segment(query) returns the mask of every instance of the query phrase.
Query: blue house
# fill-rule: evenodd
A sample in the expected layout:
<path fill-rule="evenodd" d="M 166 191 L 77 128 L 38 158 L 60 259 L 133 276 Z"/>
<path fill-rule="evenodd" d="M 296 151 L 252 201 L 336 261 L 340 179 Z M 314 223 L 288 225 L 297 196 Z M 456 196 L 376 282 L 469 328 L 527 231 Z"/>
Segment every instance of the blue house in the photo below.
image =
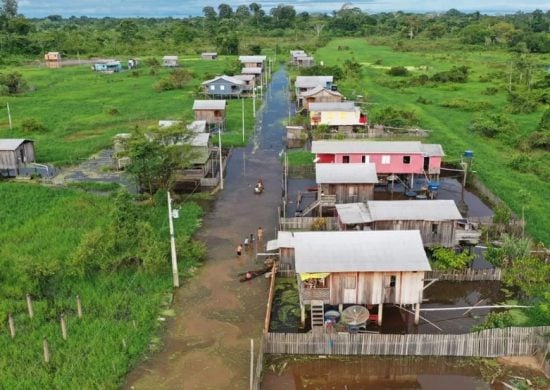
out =
<path fill-rule="evenodd" d="M 237 78 L 229 76 L 223 75 L 210 80 L 208 80 L 202 83 L 204 90 L 205 94 L 212 97 L 221 97 L 223 98 L 240 97 L 246 88 L 246 82 Z"/>
<path fill-rule="evenodd" d="M 93 64 L 91 69 L 97 72 L 109 73 L 118 72 L 122 70 L 122 66 L 120 62 L 121 61 L 111 60 L 106 60 L 102 61 L 99 61 Z"/>

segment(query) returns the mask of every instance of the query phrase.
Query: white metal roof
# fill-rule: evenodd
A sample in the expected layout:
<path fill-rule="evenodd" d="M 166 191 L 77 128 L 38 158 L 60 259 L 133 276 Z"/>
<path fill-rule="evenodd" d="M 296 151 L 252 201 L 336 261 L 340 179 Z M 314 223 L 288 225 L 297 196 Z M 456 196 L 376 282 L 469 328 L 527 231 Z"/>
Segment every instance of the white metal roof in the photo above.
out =
<path fill-rule="evenodd" d="M 160 128 L 164 128 L 174 126 L 182 123 L 181 122 L 180 120 L 159 120 L 158 125 Z"/>
<path fill-rule="evenodd" d="M 345 204 L 337 204 L 335 205 L 338 217 L 343 224 L 358 224 L 369 223 L 373 221 L 370 213 L 365 203 L 349 203 Z"/>
<path fill-rule="evenodd" d="M 202 82 L 202 85 L 206 85 L 219 80 L 224 80 L 231 83 L 239 85 L 243 85 L 245 84 L 244 81 L 241 80 L 235 77 L 224 75 L 222 75 L 206 81 Z"/>
<path fill-rule="evenodd" d="M 196 120 L 187 125 L 187 129 L 193 132 L 200 133 L 206 132 L 206 121 L 204 120 Z"/>
<path fill-rule="evenodd" d="M 163 60 L 178 60 L 178 56 L 172 56 L 166 55 L 168 56 L 163 56 Z"/>
<path fill-rule="evenodd" d="M 235 75 L 234 78 L 236 78 L 240 80 L 248 81 L 252 81 L 255 78 L 253 74 L 241 74 L 239 75 Z"/>
<path fill-rule="evenodd" d="M 262 68 L 258 67 L 245 67 L 247 68 L 242 68 L 241 73 L 244 74 L 261 74 L 262 72 Z"/>
<path fill-rule="evenodd" d="M 23 143 L 27 141 L 33 142 L 31 140 L 25 139 L 0 139 L 0 150 L 5 151 L 11 151 L 15 150 Z"/>
<path fill-rule="evenodd" d="M 217 52 L 204 52 L 200 55 L 211 56 L 217 56 Z"/>
<path fill-rule="evenodd" d="M 309 111 L 330 111 L 347 112 L 351 112 L 358 111 L 360 107 L 356 107 L 354 101 L 348 101 L 344 102 L 329 102 L 309 103 Z"/>
<path fill-rule="evenodd" d="M 376 168 L 376 165 L 372 163 L 356 163 L 352 164 L 346 163 L 318 163 L 315 165 L 316 173 L 316 182 L 319 184 L 357 183 L 366 184 L 373 184 L 378 183 Z"/>
<path fill-rule="evenodd" d="M 210 133 L 196 133 L 194 137 L 190 140 L 190 145 L 196 147 L 206 147 L 209 145 Z"/>
<path fill-rule="evenodd" d="M 316 87 L 301 93 L 300 96 L 305 97 L 307 97 L 315 95 L 320 92 L 324 91 L 332 95 L 337 96 L 343 96 L 340 92 L 336 91 L 333 91 L 324 87 L 325 86 L 316 86 Z"/>
<path fill-rule="evenodd" d="M 333 76 L 296 76 L 295 87 L 298 88 L 313 88 L 319 86 L 326 87 L 328 83 L 333 83 Z"/>
<path fill-rule="evenodd" d="M 281 248 L 291 248 L 295 245 L 293 245 L 294 232 L 284 231 L 278 231 L 277 239 L 268 241 L 266 248 L 267 251 L 275 250 Z"/>
<path fill-rule="evenodd" d="M 427 271 L 431 269 L 424 250 L 420 232 L 416 231 L 334 231 L 312 232 L 295 232 L 293 239 L 295 251 L 295 267 L 297 273 L 310 272 L 388 272 L 411 271 Z"/>
<path fill-rule="evenodd" d="M 195 100 L 193 106 L 193 110 L 225 110 L 226 106 L 226 101 L 224 100 Z"/>
<path fill-rule="evenodd" d="M 419 220 L 434 221 L 457 220 L 462 219 L 462 217 L 454 201 L 455 200 L 405 200 L 401 201 L 368 201 L 367 206 L 374 221 L 397 220 Z"/>
<path fill-rule="evenodd" d="M 290 54 L 293 56 L 302 54 L 306 54 L 307 53 L 303 50 L 292 50 L 291 49 Z"/>
<path fill-rule="evenodd" d="M 313 141 L 311 149 L 312 153 L 378 153 L 399 154 L 403 153 L 412 154 L 425 154 L 422 145 L 419 141 L 362 141 L 364 140 L 350 141 L 319 140 L 321 141 Z"/>
<path fill-rule="evenodd" d="M 440 144 L 421 144 L 422 149 L 425 155 L 430 156 L 445 156 L 445 154 Z"/>
<path fill-rule="evenodd" d="M 239 61 L 242 63 L 254 63 L 263 62 L 266 60 L 266 56 L 259 55 L 257 56 L 239 56 Z"/>

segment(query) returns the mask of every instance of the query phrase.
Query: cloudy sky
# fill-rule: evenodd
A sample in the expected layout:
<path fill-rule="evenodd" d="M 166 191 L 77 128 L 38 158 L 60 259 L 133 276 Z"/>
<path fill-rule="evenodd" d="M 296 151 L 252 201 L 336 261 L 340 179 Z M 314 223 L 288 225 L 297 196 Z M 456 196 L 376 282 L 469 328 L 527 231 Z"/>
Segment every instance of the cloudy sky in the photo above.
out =
<path fill-rule="evenodd" d="M 230 4 L 234 9 L 241 4 L 249 4 L 254 1 L 235 0 L 231 1 L 214 0 L 19 0 L 19 12 L 28 17 L 43 17 L 56 14 L 68 17 L 72 15 L 98 17 L 108 16 L 117 17 L 161 17 L 166 16 L 183 17 L 200 15 L 203 7 L 209 5 L 217 8 L 217 4 L 224 3 Z M 512 13 L 518 11 L 548 10 L 550 6 L 550 0 L 482 0 L 445 0 L 433 1 L 381 0 L 359 0 L 349 2 L 369 13 L 374 13 L 388 11 L 444 11 L 454 8 L 467 12 L 476 10 L 487 13 Z M 345 2 L 341 2 L 330 0 L 292 0 L 285 4 L 293 4 L 298 12 L 306 11 L 311 12 L 328 12 L 339 9 Z M 286 1 L 273 0 L 255 0 L 266 10 Z"/>

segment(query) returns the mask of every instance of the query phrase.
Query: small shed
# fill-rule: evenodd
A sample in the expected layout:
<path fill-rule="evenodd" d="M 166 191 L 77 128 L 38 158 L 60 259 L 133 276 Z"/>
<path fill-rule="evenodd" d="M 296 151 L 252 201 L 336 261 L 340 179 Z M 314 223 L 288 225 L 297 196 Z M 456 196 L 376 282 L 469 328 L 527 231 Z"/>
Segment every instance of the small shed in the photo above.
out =
<path fill-rule="evenodd" d="M 20 175 L 22 170 L 29 164 L 35 162 L 35 158 L 34 141 L 27 139 L 0 139 L 0 175 L 4 177 L 14 177 Z"/>
<path fill-rule="evenodd" d="M 258 67 L 246 67 L 241 69 L 241 74 L 246 75 L 253 75 L 255 79 L 255 84 L 257 84 L 261 82 L 262 72 L 262 68 Z"/>
<path fill-rule="evenodd" d="M 256 84 L 255 82 L 256 78 L 254 74 L 242 74 L 233 76 L 235 78 L 240 80 L 244 82 L 244 84 L 242 88 L 243 93 L 247 93 L 247 94 L 251 93 Z"/>
<path fill-rule="evenodd" d="M 246 83 L 239 79 L 231 76 L 223 75 L 210 80 L 204 81 L 202 84 L 205 94 L 209 96 L 216 97 L 227 98 L 240 97 L 242 93 Z"/>
<path fill-rule="evenodd" d="M 204 60 L 215 60 L 218 58 L 218 54 L 215 52 L 204 52 L 201 54 L 201 58 Z"/>
<path fill-rule="evenodd" d="M 164 56 L 162 59 L 162 66 L 167 67 L 178 67 L 179 65 L 179 63 L 178 56 Z"/>
<path fill-rule="evenodd" d="M 226 108 L 227 103 L 226 100 L 195 100 L 193 106 L 193 110 L 195 114 L 195 120 L 205 120 L 208 126 L 214 126 L 221 125 L 225 124 Z"/>
<path fill-rule="evenodd" d="M 305 55 L 307 56 L 298 56 L 296 59 L 296 65 L 300 68 L 307 68 L 311 67 L 315 65 L 315 62 L 314 57 Z"/>
<path fill-rule="evenodd" d="M 132 58 L 128 60 L 128 69 L 136 69 L 138 66 L 138 60 L 136 59 Z"/>
<path fill-rule="evenodd" d="M 362 164 L 356 164 L 336 163 L 334 164 L 315 164 L 316 176 L 316 182 L 319 188 L 318 192 L 318 196 L 323 197 L 331 196 L 335 197 L 335 204 L 346 203 L 365 202 L 374 198 L 374 185 L 378 183 L 378 179 L 375 165 L 370 163 Z"/>
<path fill-rule="evenodd" d="M 254 56 L 239 56 L 239 60 L 244 68 L 258 68 L 262 69 L 267 57 L 262 55 L 258 55 Z"/>
<path fill-rule="evenodd" d="M 309 105 L 312 103 L 339 103 L 344 101 L 344 96 L 340 92 L 325 88 L 321 86 L 318 86 L 314 88 L 301 93 L 299 97 L 300 105 L 304 107 L 304 109 L 309 110 Z"/>
<path fill-rule="evenodd" d="M 54 62 L 58 62 L 61 61 L 61 53 L 59 52 L 49 52 L 44 55 L 44 59 L 46 62 L 50 62 L 50 61 Z"/>
<path fill-rule="evenodd" d="M 101 60 L 103 61 L 98 61 L 93 64 L 92 66 L 92 70 L 103 73 L 112 73 L 119 72 L 122 70 L 122 66 L 120 62 L 121 61 L 113 60 Z"/>
<path fill-rule="evenodd" d="M 419 230 L 425 247 L 437 246 L 452 247 L 457 243 L 456 233 L 460 228 L 459 223 L 463 218 L 453 200 L 430 200 L 378 201 L 369 200 L 365 203 L 356 203 L 336 205 L 339 224 L 341 229 L 345 230 L 358 229 L 381 230 Z"/>

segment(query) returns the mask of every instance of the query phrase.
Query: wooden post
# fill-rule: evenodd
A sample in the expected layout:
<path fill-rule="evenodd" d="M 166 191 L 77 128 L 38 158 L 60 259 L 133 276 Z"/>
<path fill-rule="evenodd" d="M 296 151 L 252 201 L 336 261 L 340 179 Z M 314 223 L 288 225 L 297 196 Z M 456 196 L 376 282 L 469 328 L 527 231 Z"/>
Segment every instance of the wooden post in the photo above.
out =
<path fill-rule="evenodd" d="M 64 313 L 63 312 L 60 319 L 62 336 L 63 340 L 67 340 L 67 330 L 65 318 Z"/>
<path fill-rule="evenodd" d="M 10 332 L 11 337 L 14 338 L 15 338 L 16 333 L 14 320 L 12 315 L 10 312 L 8 315 L 8 321 Z"/>
<path fill-rule="evenodd" d="M 343 310 L 343 304 L 340 303 L 338 309 L 340 314 L 342 314 Z"/>
<path fill-rule="evenodd" d="M 254 376 L 254 340 L 252 339 L 250 339 L 250 390 L 253 390 Z"/>
<path fill-rule="evenodd" d="M 43 352 L 45 364 L 50 362 L 50 354 L 49 345 L 47 340 L 44 336 L 43 341 Z"/>
<path fill-rule="evenodd" d="M 415 311 L 414 324 L 417 325 L 419 324 L 420 314 L 420 303 L 416 303 L 415 307 Z"/>
<path fill-rule="evenodd" d="M 27 303 L 28 313 L 31 320 L 34 316 L 34 314 L 32 304 L 32 299 L 30 295 L 31 294 L 27 294 L 26 297 L 26 301 Z"/>
<path fill-rule="evenodd" d="M 76 296 L 77 310 L 77 315 L 80 320 L 82 317 L 82 309 L 81 300 L 79 295 Z"/>
<path fill-rule="evenodd" d="M 305 305 L 303 304 L 300 305 L 301 321 L 301 325 L 304 326 L 305 326 L 305 317 L 306 319 L 305 312 Z"/>
<path fill-rule="evenodd" d="M 380 326 L 382 325 L 383 311 L 383 303 L 380 303 L 378 306 L 378 326 Z"/>

